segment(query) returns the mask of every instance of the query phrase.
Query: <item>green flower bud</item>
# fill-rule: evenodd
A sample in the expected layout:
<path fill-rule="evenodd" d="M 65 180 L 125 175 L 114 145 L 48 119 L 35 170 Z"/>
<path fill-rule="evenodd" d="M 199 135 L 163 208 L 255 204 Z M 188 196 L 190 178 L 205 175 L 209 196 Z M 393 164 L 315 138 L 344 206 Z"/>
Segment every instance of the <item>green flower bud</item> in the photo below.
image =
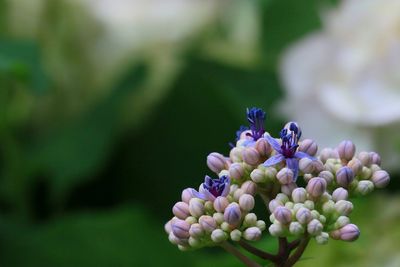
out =
<path fill-rule="evenodd" d="M 242 162 L 242 152 L 244 149 L 244 147 L 235 147 L 231 149 L 230 154 L 230 158 L 232 162 Z"/>
<path fill-rule="evenodd" d="M 242 232 L 240 230 L 236 229 L 234 230 L 230 233 L 230 236 L 232 240 L 233 241 L 237 242 L 240 241 L 240 240 L 242 236 Z"/>
<path fill-rule="evenodd" d="M 300 208 L 296 213 L 296 217 L 297 221 L 301 223 L 302 224 L 306 224 L 311 221 L 312 217 L 310 210 L 306 208 Z"/>
<path fill-rule="evenodd" d="M 298 150 L 306 153 L 311 156 L 313 156 L 317 153 L 318 147 L 317 143 L 313 140 L 309 139 L 304 139 L 304 140 L 300 142 Z"/>
<path fill-rule="evenodd" d="M 297 212 L 299 209 L 304 207 L 304 204 L 302 203 L 295 203 L 292 209 L 294 213 L 298 213 Z"/>
<path fill-rule="evenodd" d="M 222 171 L 225 167 L 226 165 L 226 161 L 225 157 L 222 154 L 214 152 L 212 153 L 210 153 L 207 157 L 207 165 L 209 168 L 211 170 L 216 173 L 218 173 Z"/>
<path fill-rule="evenodd" d="M 353 208 L 353 204 L 349 201 L 345 200 L 339 200 L 339 201 L 335 203 L 335 208 L 337 212 L 341 215 L 347 216 L 348 215 L 352 212 Z"/>
<path fill-rule="evenodd" d="M 214 211 L 213 204 L 214 203 L 210 201 L 206 201 L 204 204 L 205 211 L 209 213 L 213 213 Z"/>
<path fill-rule="evenodd" d="M 207 232 L 212 232 L 215 228 L 216 230 L 217 224 L 214 218 L 210 216 L 206 215 L 204 215 L 199 218 L 199 223 L 203 229 Z"/>
<path fill-rule="evenodd" d="M 216 230 L 212 231 L 211 235 L 211 239 L 216 243 L 220 243 L 226 240 L 227 240 L 228 236 L 223 230 L 219 229 L 214 229 Z"/>
<path fill-rule="evenodd" d="M 218 213 L 214 213 L 212 217 L 213 217 L 217 224 L 222 224 L 224 221 L 224 217 L 223 213 L 217 212 Z"/>
<path fill-rule="evenodd" d="M 175 216 L 180 219 L 186 219 L 189 215 L 190 217 L 189 207 L 187 203 L 183 202 L 177 202 L 173 207 L 172 211 Z"/>
<path fill-rule="evenodd" d="M 285 225 L 290 223 L 292 219 L 292 213 L 288 208 L 284 207 L 277 207 L 274 212 L 274 215 L 275 217 L 280 223 L 285 224 Z"/>
<path fill-rule="evenodd" d="M 275 197 L 275 201 L 276 200 L 282 203 L 283 204 L 284 204 L 289 201 L 289 200 L 288 196 L 282 193 L 280 193 Z"/>
<path fill-rule="evenodd" d="M 370 179 L 372 174 L 372 170 L 369 168 L 364 166 L 361 171 L 360 176 L 363 179 Z"/>
<path fill-rule="evenodd" d="M 299 169 L 304 173 L 313 173 L 314 171 L 314 169 L 313 160 L 312 160 L 308 158 L 302 158 L 299 162 Z"/>
<path fill-rule="evenodd" d="M 255 169 L 251 172 L 250 176 L 253 182 L 254 181 L 256 183 L 265 183 L 267 180 L 267 176 L 265 175 L 265 171 L 260 169 Z"/>
<path fill-rule="evenodd" d="M 379 188 L 383 188 L 387 186 L 390 181 L 390 177 L 388 173 L 387 172 L 383 170 L 379 170 L 379 171 L 374 172 L 371 179 L 375 186 L 375 187 Z"/>
<path fill-rule="evenodd" d="M 215 200 L 213 204 L 214 209 L 219 212 L 224 212 L 225 208 L 229 205 L 229 200 L 228 202 L 227 198 L 220 196 L 218 196 Z"/>
<path fill-rule="evenodd" d="M 190 248 L 186 245 L 178 245 L 178 248 L 179 250 L 184 252 L 189 250 Z"/>
<path fill-rule="evenodd" d="M 372 164 L 372 159 L 370 153 L 368 152 L 363 151 L 358 154 L 358 158 L 362 163 L 363 165 L 368 167 L 369 166 Z"/>
<path fill-rule="evenodd" d="M 381 167 L 375 164 L 372 164 L 370 167 L 371 172 L 374 173 L 374 172 L 382 170 Z"/>
<path fill-rule="evenodd" d="M 257 190 L 257 185 L 252 181 L 247 181 L 242 184 L 241 188 L 243 191 L 243 193 L 252 195 L 254 196 L 256 194 Z"/>
<path fill-rule="evenodd" d="M 370 152 L 371 160 L 372 164 L 380 165 L 381 163 L 381 159 L 380 155 L 375 152 Z"/>
<path fill-rule="evenodd" d="M 357 159 L 358 158 L 353 158 L 352 160 L 348 162 L 347 166 L 351 168 L 354 174 L 355 175 L 359 174 L 362 170 L 363 166 L 361 160 Z"/>
<path fill-rule="evenodd" d="M 316 198 L 322 196 L 323 193 L 325 192 L 327 184 L 325 180 L 324 179 L 319 177 L 314 177 L 316 178 L 312 178 L 307 185 L 306 189 L 307 191 L 311 196 Z"/>
<path fill-rule="evenodd" d="M 289 229 L 290 233 L 296 236 L 303 234 L 304 232 L 305 231 L 303 226 L 298 222 L 291 222 L 289 226 Z"/>
<path fill-rule="evenodd" d="M 328 201 L 332 199 L 332 197 L 328 192 L 324 192 L 322 196 L 320 197 L 320 201 L 323 203 Z"/>
<path fill-rule="evenodd" d="M 350 219 L 346 216 L 340 216 L 336 221 L 334 227 L 337 229 L 341 228 L 350 223 Z"/>
<path fill-rule="evenodd" d="M 185 239 L 189 238 L 190 235 L 189 234 L 190 224 L 183 220 L 181 220 L 177 219 L 179 220 L 174 221 L 172 225 L 172 232 L 176 237 L 181 239 Z"/>
<path fill-rule="evenodd" d="M 255 203 L 254 197 L 252 195 L 248 194 L 243 194 L 239 199 L 239 205 L 242 210 L 247 212 L 251 211 L 254 207 Z"/>
<path fill-rule="evenodd" d="M 188 240 L 189 245 L 193 248 L 199 248 L 201 245 L 202 244 L 200 240 L 198 239 L 196 239 L 190 236 Z"/>
<path fill-rule="evenodd" d="M 199 223 L 195 223 L 190 226 L 189 233 L 191 237 L 195 238 L 199 238 L 203 236 L 204 234 L 204 230 Z"/>
<path fill-rule="evenodd" d="M 285 185 L 293 182 L 293 175 L 294 177 L 293 171 L 288 168 L 283 168 L 277 173 L 276 177 L 281 184 Z"/>
<path fill-rule="evenodd" d="M 270 155 L 272 151 L 272 147 L 270 145 L 266 140 L 265 138 L 261 138 L 256 141 L 255 148 L 262 157 L 266 157 Z"/>
<path fill-rule="evenodd" d="M 346 189 L 342 188 L 337 188 L 337 190 L 336 188 L 332 194 L 332 199 L 337 202 L 337 201 L 342 200 L 347 200 L 348 198 L 348 191 Z"/>
<path fill-rule="evenodd" d="M 325 202 L 322 207 L 323 213 L 325 214 L 329 214 L 329 215 L 334 213 L 336 210 L 335 206 L 335 202 L 331 200 L 326 202 Z"/>
<path fill-rule="evenodd" d="M 319 218 L 316 218 L 323 224 L 325 224 L 327 219 L 326 218 L 324 215 L 320 215 Z"/>
<path fill-rule="evenodd" d="M 276 208 L 280 206 L 283 206 L 282 202 L 275 199 L 274 199 L 270 201 L 268 205 L 270 212 L 273 213 Z"/>
<path fill-rule="evenodd" d="M 329 240 L 329 234 L 325 232 L 321 232 L 321 234 L 317 235 L 315 238 L 316 242 L 321 245 L 327 244 Z"/>
<path fill-rule="evenodd" d="M 261 237 L 261 230 L 259 228 L 255 227 L 249 227 L 251 228 L 247 228 L 243 233 L 243 237 L 247 240 L 252 241 L 256 241 L 260 239 Z"/>
<path fill-rule="evenodd" d="M 203 215 L 204 215 L 205 210 L 204 205 L 204 201 L 200 199 L 196 198 L 192 198 L 189 203 L 189 210 L 191 215 L 198 218 L 199 217 Z"/>
<path fill-rule="evenodd" d="M 257 217 L 256 214 L 252 213 L 250 213 L 246 215 L 244 219 L 244 225 L 247 226 L 256 226 L 257 221 Z"/>
<path fill-rule="evenodd" d="M 320 216 L 319 212 L 316 210 L 312 210 L 311 213 L 312 219 L 317 219 L 318 220 Z"/>
<path fill-rule="evenodd" d="M 234 163 L 230 165 L 229 170 L 229 177 L 232 179 L 240 181 L 244 175 L 244 169 L 242 164 L 240 163 Z"/>
<path fill-rule="evenodd" d="M 293 190 L 297 188 L 297 184 L 295 182 L 291 182 L 291 183 L 284 185 L 281 186 L 281 190 L 285 195 L 290 196 L 292 194 Z"/>
<path fill-rule="evenodd" d="M 356 148 L 354 144 L 350 141 L 346 140 L 340 143 L 337 149 L 338 154 L 340 158 L 342 160 L 347 162 L 351 160 L 354 156 Z"/>
<path fill-rule="evenodd" d="M 285 207 L 291 210 L 294 208 L 294 203 L 289 201 L 290 202 L 286 202 L 285 205 Z"/>
<path fill-rule="evenodd" d="M 272 181 L 275 179 L 277 172 L 277 170 L 273 167 L 267 167 L 265 170 L 265 175 L 267 178 L 268 179 Z"/>
<path fill-rule="evenodd" d="M 230 224 L 231 225 L 237 225 L 240 223 L 242 214 L 239 206 L 237 203 L 230 203 L 226 209 L 225 208 L 224 216 L 224 220 Z"/>
<path fill-rule="evenodd" d="M 354 241 L 359 238 L 360 232 L 357 226 L 353 224 L 347 224 L 339 230 L 340 234 L 340 239 L 344 241 Z"/>
<path fill-rule="evenodd" d="M 356 188 L 356 192 L 362 195 L 366 195 L 372 192 L 374 188 L 374 183 L 368 180 L 362 180 L 361 182 L 360 180 Z"/>
<path fill-rule="evenodd" d="M 280 237 L 284 235 L 284 229 L 282 225 L 278 222 L 274 222 L 276 223 L 271 224 L 269 228 L 269 231 L 272 236 L 276 237 Z"/>
<path fill-rule="evenodd" d="M 307 226 L 307 232 L 311 235 L 316 236 L 320 234 L 323 228 L 323 226 L 319 220 L 315 219 L 314 219 L 310 221 Z"/>
<path fill-rule="evenodd" d="M 256 227 L 260 229 L 262 231 L 264 231 L 266 228 L 266 223 L 262 220 L 258 220 L 256 223 Z"/>
<path fill-rule="evenodd" d="M 192 216 L 190 216 L 186 218 L 185 221 L 190 224 L 197 223 L 197 218 Z"/>
<path fill-rule="evenodd" d="M 291 196 L 292 194 L 292 198 L 295 203 L 304 203 L 306 201 L 307 197 L 307 193 L 305 189 L 301 187 L 300 187 L 293 190 Z"/>
<path fill-rule="evenodd" d="M 250 165 L 255 166 L 259 164 L 261 159 L 259 152 L 254 148 L 252 147 L 247 147 L 243 150 L 242 154 L 243 152 L 242 156 L 244 161 L 245 162 Z"/>
<path fill-rule="evenodd" d="M 331 184 L 334 179 L 334 174 L 333 176 L 332 172 L 328 171 L 323 171 L 319 173 L 318 177 L 322 178 L 328 183 L 326 184 Z"/>
<path fill-rule="evenodd" d="M 353 180 L 354 178 L 354 174 L 351 168 L 344 166 L 345 167 L 341 167 L 336 173 L 336 179 L 337 183 L 339 186 L 347 188 Z"/>

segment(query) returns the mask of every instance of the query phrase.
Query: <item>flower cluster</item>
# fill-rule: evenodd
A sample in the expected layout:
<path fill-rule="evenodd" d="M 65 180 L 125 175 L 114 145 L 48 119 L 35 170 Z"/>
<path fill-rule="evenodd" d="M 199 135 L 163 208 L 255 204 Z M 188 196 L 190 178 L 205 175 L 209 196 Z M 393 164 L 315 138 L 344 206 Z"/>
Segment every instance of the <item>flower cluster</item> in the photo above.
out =
<path fill-rule="evenodd" d="M 207 162 L 209 169 L 218 175 L 219 179 L 212 179 L 207 176 L 198 191 L 188 188 L 183 191 L 181 202 L 176 203 L 173 209 L 174 217 L 166 225 L 166 230 L 172 243 L 183 249 L 217 245 L 224 241 L 259 240 L 267 224 L 252 213 L 255 203 L 255 195 L 259 195 L 268 209 L 264 217 L 269 217 L 271 223 L 268 229 L 271 235 L 286 240 L 291 239 L 296 240 L 291 245 L 283 246 L 283 250 L 299 246 L 298 250 L 303 251 L 309 239 L 314 238 L 318 244 L 326 244 L 330 238 L 346 241 L 355 241 L 361 234 L 357 226 L 351 223 L 349 217 L 353 209 L 353 204 L 349 198 L 353 196 L 363 196 L 371 192 L 376 188 L 383 188 L 390 182 L 389 174 L 380 167 L 380 156 L 374 152 L 361 152 L 356 154 L 355 145 L 350 141 L 343 141 L 335 148 L 325 148 L 318 154 L 318 145 L 311 139 L 300 140 L 302 133 L 298 124 L 294 122 L 287 123 L 280 132 L 279 140 L 273 137 L 264 129 L 265 114 L 261 109 L 254 108 L 246 110 L 250 127 L 241 127 L 237 134 L 236 144 L 232 146 L 228 157 L 215 152 L 208 155 Z M 279 264 L 279 255 L 289 255 L 291 251 L 272 256 L 265 252 L 260 256 L 267 258 Z M 246 249 L 259 255 L 258 249 L 250 249 L 247 243 Z M 286 259 L 293 262 L 299 259 Z"/>

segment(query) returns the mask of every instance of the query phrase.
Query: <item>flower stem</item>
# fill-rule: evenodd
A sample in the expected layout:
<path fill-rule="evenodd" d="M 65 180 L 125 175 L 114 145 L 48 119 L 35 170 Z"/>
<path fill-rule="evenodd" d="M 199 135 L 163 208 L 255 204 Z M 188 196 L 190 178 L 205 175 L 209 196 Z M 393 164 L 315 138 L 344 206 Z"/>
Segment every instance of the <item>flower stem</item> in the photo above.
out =
<path fill-rule="evenodd" d="M 257 248 L 242 240 L 238 241 L 239 245 L 249 252 L 263 259 L 269 260 L 273 262 L 277 261 L 279 256 L 268 253 Z"/>
<path fill-rule="evenodd" d="M 234 246 L 228 242 L 223 242 L 221 245 L 221 247 L 225 249 L 225 250 L 233 255 L 237 258 L 248 267 L 261 267 L 261 265 L 260 265 L 243 254 Z"/>
<path fill-rule="evenodd" d="M 286 267 L 290 267 L 294 265 L 300 258 L 304 252 L 309 242 L 310 238 L 311 237 L 304 237 L 300 242 L 297 249 L 296 250 L 289 258 L 283 266 Z"/>

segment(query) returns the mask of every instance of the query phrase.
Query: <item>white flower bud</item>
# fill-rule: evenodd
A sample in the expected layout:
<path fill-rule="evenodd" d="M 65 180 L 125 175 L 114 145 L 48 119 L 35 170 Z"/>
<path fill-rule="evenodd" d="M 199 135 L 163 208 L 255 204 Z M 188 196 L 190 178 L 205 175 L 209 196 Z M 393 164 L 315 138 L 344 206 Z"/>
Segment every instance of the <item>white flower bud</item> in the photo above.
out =
<path fill-rule="evenodd" d="M 260 169 L 255 169 L 251 172 L 250 176 L 253 182 L 254 181 L 256 183 L 265 183 L 267 180 L 267 178 L 265 174 L 265 171 Z"/>
<path fill-rule="evenodd" d="M 276 177 L 281 184 L 285 185 L 293 182 L 293 175 L 294 177 L 293 171 L 288 168 L 283 168 L 277 173 Z"/>
<path fill-rule="evenodd" d="M 330 200 L 326 202 L 322 205 L 322 207 L 323 213 L 326 214 L 333 214 L 336 210 L 334 201 Z"/>
<path fill-rule="evenodd" d="M 242 162 L 242 152 L 244 149 L 244 147 L 235 147 L 231 149 L 230 154 L 230 158 L 232 162 Z"/>
<path fill-rule="evenodd" d="M 244 174 L 244 169 L 242 164 L 240 163 L 234 163 L 230 165 L 229 170 L 229 176 L 231 179 L 240 180 L 241 180 Z"/>
<path fill-rule="evenodd" d="M 270 155 L 272 151 L 272 149 L 271 145 L 267 142 L 265 138 L 261 138 L 256 141 L 255 148 L 262 157 L 266 157 Z"/>
<path fill-rule="evenodd" d="M 230 236 L 232 240 L 233 241 L 237 242 L 240 241 L 240 240 L 242 236 L 242 232 L 240 230 L 236 229 L 234 230 L 230 233 Z"/>
<path fill-rule="evenodd" d="M 287 195 L 282 193 L 280 193 L 275 197 L 275 201 L 276 200 L 284 204 L 289 201 L 289 199 Z"/>
<path fill-rule="evenodd" d="M 308 208 L 309 210 L 313 210 L 314 208 L 314 202 L 311 200 L 306 200 L 304 203 L 304 207 Z"/>
<path fill-rule="evenodd" d="M 318 147 L 317 143 L 313 140 L 309 139 L 304 139 L 302 142 L 301 140 L 298 150 L 306 153 L 310 155 L 311 156 L 315 156 L 316 152 L 317 154 Z"/>
<path fill-rule="evenodd" d="M 184 202 L 177 202 L 173 207 L 172 211 L 175 216 L 180 219 L 186 219 L 189 215 L 190 217 L 190 213 L 188 204 Z"/>
<path fill-rule="evenodd" d="M 190 200 L 189 205 L 189 210 L 191 215 L 198 218 L 199 217 L 203 215 L 204 215 L 205 210 L 204 205 L 204 201 L 200 199 L 196 198 L 194 198 Z"/>
<path fill-rule="evenodd" d="M 244 225 L 247 226 L 256 226 L 257 221 L 257 217 L 256 214 L 252 213 L 250 213 L 246 215 L 244 219 Z"/>
<path fill-rule="evenodd" d="M 353 180 L 354 178 L 354 174 L 351 168 L 344 166 L 345 167 L 341 167 L 336 173 L 336 180 L 338 185 L 342 187 L 348 187 Z"/>
<path fill-rule="evenodd" d="M 294 182 L 284 185 L 282 185 L 281 188 L 282 193 L 284 193 L 286 195 L 290 196 L 292 194 L 293 190 L 297 188 L 297 184 Z"/>
<path fill-rule="evenodd" d="M 190 224 L 183 220 L 177 220 L 173 222 L 172 227 L 172 232 L 176 237 L 181 239 L 185 239 L 189 238 L 190 234 L 189 235 Z"/>
<path fill-rule="evenodd" d="M 352 212 L 353 208 L 353 204 L 349 201 L 345 200 L 339 200 L 339 201 L 335 203 L 335 208 L 337 212 L 341 215 L 347 216 L 348 215 Z"/>
<path fill-rule="evenodd" d="M 372 164 L 380 165 L 381 163 L 381 159 L 380 155 L 375 152 L 370 152 L 371 160 Z"/>
<path fill-rule="evenodd" d="M 245 162 L 250 165 L 255 166 L 259 164 L 261 158 L 259 153 L 255 148 L 251 147 L 247 147 L 243 150 L 242 155 L 244 162 Z"/>
<path fill-rule="evenodd" d="M 323 228 L 323 226 L 319 220 L 315 219 L 314 219 L 310 221 L 307 226 L 307 232 L 311 235 L 315 236 L 320 234 Z"/>
<path fill-rule="evenodd" d="M 177 244 L 181 243 L 183 242 L 172 233 L 174 232 L 170 232 L 168 235 L 168 238 L 171 243 L 175 245 L 179 245 Z"/>
<path fill-rule="evenodd" d="M 362 179 L 370 179 L 371 177 L 373 172 L 372 171 L 370 168 L 364 166 L 363 168 L 362 166 L 362 169 L 359 175 L 361 178 Z"/>
<path fill-rule="evenodd" d="M 251 228 L 247 228 L 243 233 L 243 237 L 247 240 L 252 241 L 256 241 L 260 239 L 261 237 L 261 230 L 259 228 L 255 227 L 249 227 Z"/>
<path fill-rule="evenodd" d="M 218 224 L 222 224 L 224 221 L 224 214 L 220 212 L 217 212 L 212 215 L 212 216 L 216 222 Z"/>
<path fill-rule="evenodd" d="M 269 228 L 269 231 L 271 235 L 275 237 L 282 236 L 283 236 L 284 232 L 284 230 L 283 226 L 279 223 L 275 222 L 276 223 L 271 224 Z"/>
<path fill-rule="evenodd" d="M 304 203 L 306 201 L 307 197 L 307 193 L 305 189 L 301 187 L 297 188 L 292 191 L 292 198 L 295 203 Z"/>
<path fill-rule="evenodd" d="M 199 223 L 203 229 L 207 232 L 212 232 L 215 228 L 216 230 L 217 224 L 214 218 L 210 216 L 206 215 L 204 215 L 199 218 Z"/>
<path fill-rule="evenodd" d="M 277 171 L 274 167 L 267 167 L 265 170 L 265 176 L 266 176 L 268 180 L 274 181 L 275 177 L 276 177 Z"/>
<path fill-rule="evenodd" d="M 226 222 L 222 222 L 220 226 L 221 229 L 226 232 L 230 232 L 231 231 L 233 227 Z"/>
<path fill-rule="evenodd" d="M 292 213 L 288 208 L 284 207 L 277 207 L 274 212 L 274 215 L 277 220 L 281 223 L 283 224 L 287 224 L 291 222 L 292 218 Z"/>
<path fill-rule="evenodd" d="M 369 152 L 362 151 L 364 152 L 360 152 L 357 157 L 361 161 L 363 165 L 368 167 L 369 166 L 372 164 L 372 158 Z"/>
<path fill-rule="evenodd" d="M 297 221 L 301 223 L 302 224 L 306 224 L 311 221 L 312 217 L 310 210 L 306 208 L 300 208 L 296 213 L 296 217 Z"/>
<path fill-rule="evenodd" d="M 316 198 L 322 196 L 323 193 L 325 192 L 327 184 L 325 180 L 324 179 L 319 177 L 314 177 L 316 178 L 312 178 L 307 185 L 306 189 L 307 191 L 311 196 Z"/>
<path fill-rule="evenodd" d="M 212 153 L 210 153 L 207 157 L 207 165 L 211 171 L 212 171 L 218 174 L 220 172 L 226 167 L 226 161 L 225 157 L 222 154 L 214 152 Z"/>
<path fill-rule="evenodd" d="M 237 203 L 230 203 L 225 210 L 224 215 L 224 220 L 230 224 L 231 225 L 237 225 L 240 223 L 242 214 L 239 206 Z"/>
<path fill-rule="evenodd" d="M 321 232 L 321 234 L 316 236 L 315 239 L 318 244 L 323 245 L 328 243 L 329 239 L 329 234 L 325 232 Z"/>
<path fill-rule="evenodd" d="M 292 210 L 294 214 L 298 212 L 297 211 L 301 208 L 304 208 L 304 204 L 302 203 L 295 203 L 292 209 Z"/>
<path fill-rule="evenodd" d="M 229 205 L 229 202 L 226 197 L 224 197 L 220 196 L 216 198 L 213 204 L 214 209 L 219 212 L 224 212 L 225 208 Z"/>
<path fill-rule="evenodd" d="M 303 175 L 303 179 L 306 183 L 310 182 L 308 181 L 314 177 L 314 175 L 312 174 L 305 174 Z"/>
<path fill-rule="evenodd" d="M 243 194 L 239 199 L 239 205 L 242 210 L 247 212 L 251 211 L 254 207 L 255 203 L 254 197 L 252 195 L 248 194 Z"/>
<path fill-rule="evenodd" d="M 188 240 L 189 245 L 193 248 L 197 248 L 201 246 L 201 241 L 199 239 L 193 238 L 191 235 Z"/>
<path fill-rule="evenodd" d="M 237 201 L 238 201 L 241 196 L 245 193 L 241 188 L 237 189 L 233 194 L 234 200 Z"/>
<path fill-rule="evenodd" d="M 379 171 L 374 172 L 371 179 L 374 184 L 377 188 L 383 188 L 387 186 L 390 181 L 390 177 L 388 173 L 387 172 L 383 170 L 379 170 Z"/>
<path fill-rule="evenodd" d="M 277 207 L 285 205 L 283 203 L 275 199 L 274 199 L 270 201 L 268 205 L 270 212 L 273 213 Z"/>
<path fill-rule="evenodd" d="M 182 201 L 188 204 L 189 204 L 190 199 L 192 199 L 194 197 L 192 193 L 194 191 L 190 188 L 187 188 L 183 190 L 182 193 L 181 197 Z"/>
<path fill-rule="evenodd" d="M 256 223 L 256 227 L 260 229 L 262 231 L 264 231 L 266 228 L 266 223 L 262 220 L 258 220 Z"/>
<path fill-rule="evenodd" d="M 219 229 L 214 229 L 216 230 L 213 230 L 211 234 L 211 239 L 214 241 L 212 242 L 219 243 L 225 241 L 228 237 L 228 236 L 223 230 Z"/>
<path fill-rule="evenodd" d="M 199 238 L 203 236 L 204 234 L 204 230 L 199 223 L 195 223 L 190 226 L 189 233 L 191 237 L 195 238 Z"/>
<path fill-rule="evenodd" d="M 332 199 L 336 202 L 340 200 L 347 200 L 348 198 L 348 191 L 345 189 L 340 187 L 340 188 L 335 189 L 333 193 L 332 194 Z"/>
<path fill-rule="evenodd" d="M 304 173 L 313 173 L 314 171 L 314 169 L 313 160 L 312 160 L 308 158 L 302 158 L 299 162 L 299 169 Z"/>
<path fill-rule="evenodd" d="M 241 188 L 243 191 L 243 193 L 252 195 L 254 196 L 256 194 L 257 190 L 257 185 L 252 181 L 247 181 L 242 184 Z"/>
<path fill-rule="evenodd" d="M 337 149 L 340 159 L 341 159 L 347 162 L 351 160 L 354 156 L 356 148 L 354 144 L 350 141 L 349 140 L 345 140 L 340 143 Z"/>
<path fill-rule="evenodd" d="M 362 171 L 363 165 L 361 161 L 362 160 L 356 159 L 358 158 L 354 158 L 348 162 L 347 166 L 351 168 L 354 174 L 355 175 L 359 174 Z"/>
<path fill-rule="evenodd" d="M 171 222 L 171 220 L 167 222 L 164 226 L 164 230 L 165 230 L 167 234 L 171 233 L 172 229 Z"/>
<path fill-rule="evenodd" d="M 362 195 L 366 195 L 372 192 L 374 188 L 374 183 L 368 180 L 362 180 L 361 182 L 360 180 L 356 188 L 356 192 L 357 192 Z"/>
<path fill-rule="evenodd" d="M 323 148 L 321 152 L 319 158 L 320 156 L 320 160 L 324 163 L 326 163 L 327 160 L 331 158 L 338 158 L 338 156 L 337 151 L 332 149 L 333 148 Z"/>
<path fill-rule="evenodd" d="M 334 227 L 337 229 L 341 228 L 350 223 L 350 219 L 346 216 L 339 216 L 339 217 L 336 221 Z"/>
<path fill-rule="evenodd" d="M 304 232 L 304 227 L 298 222 L 291 222 L 289 226 L 289 229 L 290 233 L 297 236 L 303 234 Z"/>
<path fill-rule="evenodd" d="M 339 228 L 340 235 L 340 239 L 344 241 L 354 241 L 359 238 L 360 232 L 357 226 L 353 224 L 348 224 L 346 225 L 340 229 Z"/>

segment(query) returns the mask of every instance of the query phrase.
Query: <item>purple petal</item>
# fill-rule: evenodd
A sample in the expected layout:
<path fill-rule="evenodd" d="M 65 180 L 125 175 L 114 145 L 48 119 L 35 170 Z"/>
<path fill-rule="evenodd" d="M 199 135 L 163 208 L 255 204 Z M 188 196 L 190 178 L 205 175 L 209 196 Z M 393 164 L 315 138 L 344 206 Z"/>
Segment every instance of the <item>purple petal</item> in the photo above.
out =
<path fill-rule="evenodd" d="M 265 137 L 270 145 L 279 153 L 282 153 L 281 146 L 277 140 L 269 135 L 265 135 Z"/>
<path fill-rule="evenodd" d="M 314 160 L 318 160 L 314 157 L 313 157 L 306 153 L 305 152 L 297 151 L 294 156 L 297 158 L 301 159 L 302 158 L 307 158 L 314 161 Z"/>
<path fill-rule="evenodd" d="M 203 185 L 202 184 L 200 187 L 200 194 L 204 197 L 201 199 L 206 200 L 214 201 L 215 200 L 215 196 L 208 191 L 209 190 L 204 189 Z"/>
<path fill-rule="evenodd" d="M 194 197 L 199 198 L 205 200 L 207 200 L 204 194 L 200 193 L 194 189 L 191 189 L 191 193 Z"/>
<path fill-rule="evenodd" d="M 280 154 L 276 154 L 278 155 L 275 155 L 271 157 L 267 160 L 265 161 L 263 165 L 267 167 L 277 164 L 283 161 L 284 160 L 284 156 Z"/>
<path fill-rule="evenodd" d="M 287 168 L 288 168 L 293 171 L 294 176 L 293 177 L 293 181 L 296 181 L 298 176 L 299 168 L 299 163 L 297 158 L 287 158 L 286 160 Z"/>
<path fill-rule="evenodd" d="M 229 194 L 230 190 L 230 180 L 228 177 L 227 180 L 226 179 L 224 190 L 222 191 L 221 196 L 225 197 Z"/>

